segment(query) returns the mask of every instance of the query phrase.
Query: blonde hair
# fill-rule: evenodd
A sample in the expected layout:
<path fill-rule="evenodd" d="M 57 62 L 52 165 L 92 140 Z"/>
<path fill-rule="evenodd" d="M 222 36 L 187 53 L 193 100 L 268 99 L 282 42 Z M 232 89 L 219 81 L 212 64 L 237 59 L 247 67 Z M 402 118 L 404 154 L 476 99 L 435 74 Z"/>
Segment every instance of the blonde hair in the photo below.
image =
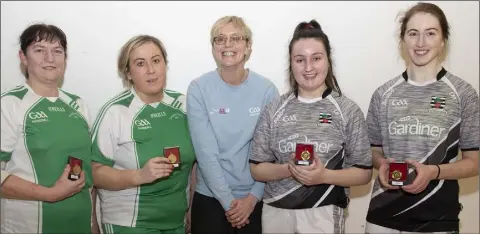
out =
<path fill-rule="evenodd" d="M 213 25 L 210 31 L 210 42 L 213 47 L 214 39 L 214 38 L 219 35 L 219 32 L 221 28 L 230 23 L 235 27 L 241 30 L 245 35 L 242 36 L 246 37 L 247 46 L 250 42 L 250 47 L 247 52 L 245 56 L 245 62 L 246 60 L 247 62 L 250 57 L 251 53 L 252 35 L 253 37 L 252 32 L 251 30 L 242 18 L 237 16 L 224 16 L 216 21 Z"/>
<path fill-rule="evenodd" d="M 142 45 L 148 42 L 151 42 L 158 46 L 164 59 L 166 65 L 168 64 L 167 53 L 163 44 L 160 40 L 155 37 L 148 35 L 139 35 L 132 38 L 123 45 L 118 56 L 117 67 L 120 78 L 122 79 L 123 85 L 125 88 L 129 88 L 133 86 L 133 81 L 128 79 L 128 74 L 130 71 L 129 63 L 130 57 L 131 52 Z"/>

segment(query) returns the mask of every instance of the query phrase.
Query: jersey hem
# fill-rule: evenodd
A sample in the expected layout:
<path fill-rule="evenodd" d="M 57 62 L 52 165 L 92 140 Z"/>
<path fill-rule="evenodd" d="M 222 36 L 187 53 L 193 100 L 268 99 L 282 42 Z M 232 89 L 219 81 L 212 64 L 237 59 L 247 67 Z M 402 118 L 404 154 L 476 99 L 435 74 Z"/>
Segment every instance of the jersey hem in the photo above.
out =
<path fill-rule="evenodd" d="M 274 163 L 274 161 L 261 161 L 251 160 L 250 158 L 249 163 L 256 164 L 264 163 L 265 162 Z"/>
<path fill-rule="evenodd" d="M 479 151 L 479 147 L 475 147 L 477 148 L 469 148 L 461 149 L 462 152 L 473 151 Z"/>
<path fill-rule="evenodd" d="M 394 222 L 382 221 L 377 222 L 377 221 L 372 220 L 367 217 L 367 222 L 384 227 L 400 231 L 407 232 L 459 232 L 459 221 L 454 222 L 454 221 L 447 222 L 443 221 L 431 221 L 424 223 L 418 223 L 414 226 L 410 224 L 398 223 Z M 428 223 L 428 227 L 423 227 Z"/>

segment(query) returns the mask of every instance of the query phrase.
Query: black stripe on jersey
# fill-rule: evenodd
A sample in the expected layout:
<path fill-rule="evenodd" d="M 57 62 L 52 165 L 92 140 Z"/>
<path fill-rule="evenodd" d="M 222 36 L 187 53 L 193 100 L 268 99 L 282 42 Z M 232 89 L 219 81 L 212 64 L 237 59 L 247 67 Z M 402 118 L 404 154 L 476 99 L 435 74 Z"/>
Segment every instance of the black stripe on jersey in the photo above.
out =
<path fill-rule="evenodd" d="M 446 72 L 445 68 L 441 67 L 443 68 L 438 72 L 436 77 L 437 81 L 439 80 L 446 75 L 447 71 Z M 408 81 L 408 74 L 406 70 L 402 73 L 402 77 L 406 80 L 404 81 Z"/>
<path fill-rule="evenodd" d="M 349 202 L 348 198 L 346 195 L 344 187 L 326 184 L 319 184 L 321 185 L 309 186 L 303 186 L 297 189 L 289 194 L 278 200 L 268 204 L 275 207 L 279 208 L 288 209 L 302 209 L 318 207 L 329 205 L 333 204 L 343 208 L 346 208 Z M 344 152 L 343 148 L 332 157 L 325 167 L 325 168 L 333 170 L 341 170 L 344 160 L 343 156 Z M 315 205 L 322 197 L 327 191 L 328 193 L 323 201 L 316 206 Z M 328 191 L 331 186 L 333 186 L 332 190 L 328 192 Z"/>
<path fill-rule="evenodd" d="M 430 182 L 425 190 L 418 194 L 411 194 L 407 193 L 402 190 L 388 190 L 372 198 L 369 211 L 367 215 L 367 221 L 382 226 L 395 229 L 412 232 L 441 232 L 458 230 L 458 208 L 459 210 L 458 195 L 459 192 L 457 180 L 444 180 L 441 185 L 438 179 Z M 428 165 L 447 164 L 458 155 L 458 144 L 460 125 L 458 124 L 451 129 L 444 141 L 440 143 L 433 153 L 425 160 L 424 164 Z M 416 176 L 416 170 L 408 175 L 409 184 L 413 182 Z M 426 200 L 420 201 L 427 196 Z M 438 184 L 439 188 L 436 188 Z"/>
<path fill-rule="evenodd" d="M 373 167 L 373 165 L 365 166 L 367 165 L 359 165 L 356 164 L 352 166 L 357 168 L 364 169 L 372 169 Z"/>
<path fill-rule="evenodd" d="M 250 158 L 249 163 L 256 164 L 264 163 L 262 161 L 258 161 L 252 160 Z M 275 163 L 275 161 L 274 161 L 266 161 L 264 162 Z"/>
<path fill-rule="evenodd" d="M 382 145 L 380 144 L 371 144 L 371 147 L 382 147 Z"/>
<path fill-rule="evenodd" d="M 479 151 L 479 147 L 475 147 L 477 148 L 471 148 L 461 149 L 462 152 L 471 151 Z"/>

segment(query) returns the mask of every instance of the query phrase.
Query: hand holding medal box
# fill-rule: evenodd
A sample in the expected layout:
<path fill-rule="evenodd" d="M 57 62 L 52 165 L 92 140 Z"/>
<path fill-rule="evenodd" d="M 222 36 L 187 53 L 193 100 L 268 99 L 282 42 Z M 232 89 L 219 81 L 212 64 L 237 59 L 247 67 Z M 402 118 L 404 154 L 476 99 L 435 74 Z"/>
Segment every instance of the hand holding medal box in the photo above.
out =
<path fill-rule="evenodd" d="M 79 179 L 82 171 L 82 160 L 74 157 L 73 156 L 69 156 L 68 161 L 69 166 L 70 164 L 70 172 L 68 176 L 68 179 L 74 181 Z"/>
<path fill-rule="evenodd" d="M 406 185 L 407 178 L 408 174 L 408 164 L 405 162 L 390 162 L 389 167 L 389 171 L 388 176 L 389 180 L 389 184 L 395 186 L 401 186 Z"/>
<path fill-rule="evenodd" d="M 164 150 L 164 155 L 174 167 L 178 167 L 181 162 L 180 157 L 180 150 L 178 146 L 174 146 L 176 147 L 165 147 Z"/>
<path fill-rule="evenodd" d="M 296 144 L 295 159 L 294 158 L 295 165 L 303 165 L 307 166 L 312 164 L 313 163 L 314 151 L 314 145 L 312 144 L 298 143 Z"/>

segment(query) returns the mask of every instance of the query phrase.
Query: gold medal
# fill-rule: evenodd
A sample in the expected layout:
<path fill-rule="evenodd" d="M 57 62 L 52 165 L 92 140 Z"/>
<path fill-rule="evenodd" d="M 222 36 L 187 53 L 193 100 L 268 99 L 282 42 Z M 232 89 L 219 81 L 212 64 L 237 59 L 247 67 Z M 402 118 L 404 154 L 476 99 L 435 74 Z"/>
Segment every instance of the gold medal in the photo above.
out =
<path fill-rule="evenodd" d="M 400 180 L 402 176 L 402 172 L 398 171 L 400 170 L 396 170 L 392 172 L 392 179 L 395 180 Z"/>
<path fill-rule="evenodd" d="M 301 158 L 304 160 L 309 160 L 310 158 L 310 153 L 306 148 L 301 154 Z"/>
<path fill-rule="evenodd" d="M 174 163 L 178 160 L 176 160 L 177 158 L 173 153 L 168 156 L 168 161 L 169 159 L 170 163 Z"/>

